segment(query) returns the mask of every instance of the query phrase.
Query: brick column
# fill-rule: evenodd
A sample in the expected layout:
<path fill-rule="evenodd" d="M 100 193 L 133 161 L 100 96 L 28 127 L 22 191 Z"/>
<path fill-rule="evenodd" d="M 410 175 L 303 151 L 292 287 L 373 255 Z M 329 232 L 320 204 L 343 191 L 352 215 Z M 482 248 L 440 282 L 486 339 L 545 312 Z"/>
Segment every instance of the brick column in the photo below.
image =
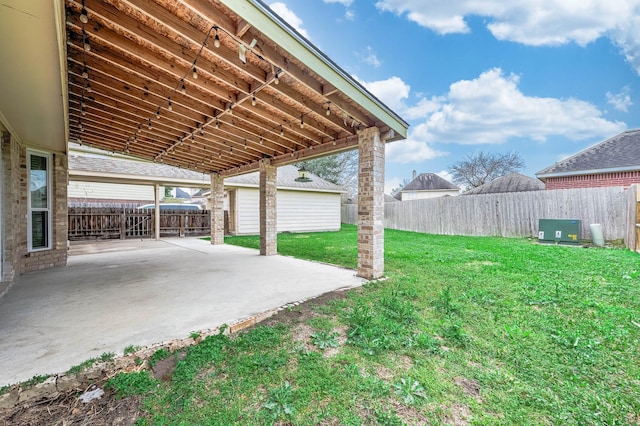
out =
<path fill-rule="evenodd" d="M 277 167 L 271 165 L 270 160 L 266 159 L 260 162 L 259 179 L 260 199 L 259 203 L 260 211 L 260 254 L 266 256 L 277 254 L 277 213 L 276 206 L 277 190 L 276 185 L 277 171 Z"/>
<path fill-rule="evenodd" d="M 376 279 L 382 277 L 384 272 L 384 180 L 385 146 L 377 127 L 372 127 L 358 132 L 359 144 L 358 198 L 358 276 L 369 279 Z"/>
<path fill-rule="evenodd" d="M 211 173 L 210 177 L 211 179 L 211 227 L 211 244 L 213 245 L 224 244 L 224 178 L 217 173 Z"/>

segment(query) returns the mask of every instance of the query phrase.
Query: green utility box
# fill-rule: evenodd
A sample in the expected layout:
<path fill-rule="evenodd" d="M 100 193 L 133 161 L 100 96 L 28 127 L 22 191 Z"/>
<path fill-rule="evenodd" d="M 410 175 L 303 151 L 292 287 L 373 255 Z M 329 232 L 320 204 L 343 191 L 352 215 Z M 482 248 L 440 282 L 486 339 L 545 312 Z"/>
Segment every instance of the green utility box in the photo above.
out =
<path fill-rule="evenodd" d="M 580 238 L 581 220 L 547 219 L 539 219 L 539 235 L 538 233 L 539 242 L 546 243 L 575 244 L 579 244 Z"/>

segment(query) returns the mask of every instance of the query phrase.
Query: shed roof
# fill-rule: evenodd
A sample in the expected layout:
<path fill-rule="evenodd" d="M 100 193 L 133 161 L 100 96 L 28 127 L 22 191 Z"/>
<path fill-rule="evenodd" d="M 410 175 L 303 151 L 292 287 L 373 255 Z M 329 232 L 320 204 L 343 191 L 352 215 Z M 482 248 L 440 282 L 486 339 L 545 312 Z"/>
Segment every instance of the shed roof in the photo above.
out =
<path fill-rule="evenodd" d="M 545 189 L 545 185 L 540 180 L 517 173 L 513 173 L 508 175 L 497 178 L 490 182 L 462 193 L 465 195 L 472 195 L 498 193 L 536 191 Z"/>
<path fill-rule="evenodd" d="M 404 187 L 400 192 L 409 191 L 424 191 L 447 190 L 458 190 L 460 188 L 450 182 L 434 173 L 422 173 L 415 178 Z"/>
<path fill-rule="evenodd" d="M 621 171 L 640 170 L 640 130 L 636 129 L 623 132 L 556 163 L 538 172 L 536 176 L 542 179 L 550 177 L 602 173 Z"/>

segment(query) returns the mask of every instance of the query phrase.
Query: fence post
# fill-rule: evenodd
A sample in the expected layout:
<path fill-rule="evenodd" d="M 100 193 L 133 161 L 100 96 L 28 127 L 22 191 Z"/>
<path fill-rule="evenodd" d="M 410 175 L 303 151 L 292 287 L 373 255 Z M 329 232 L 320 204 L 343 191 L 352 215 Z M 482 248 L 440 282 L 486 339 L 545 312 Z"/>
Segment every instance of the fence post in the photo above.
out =
<path fill-rule="evenodd" d="M 120 239 L 122 240 L 126 239 L 126 215 L 124 207 L 120 216 Z"/>
<path fill-rule="evenodd" d="M 179 214 L 179 237 L 181 237 L 181 238 L 185 236 L 185 222 L 186 216 L 181 214 L 180 216 Z"/>

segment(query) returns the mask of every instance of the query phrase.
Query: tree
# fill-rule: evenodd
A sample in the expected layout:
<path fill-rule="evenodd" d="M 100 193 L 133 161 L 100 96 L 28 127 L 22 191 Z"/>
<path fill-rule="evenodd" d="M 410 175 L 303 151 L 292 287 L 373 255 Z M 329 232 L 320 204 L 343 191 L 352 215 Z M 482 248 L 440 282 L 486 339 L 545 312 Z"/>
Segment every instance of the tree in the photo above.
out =
<path fill-rule="evenodd" d="M 312 173 L 328 181 L 343 187 L 348 191 L 348 196 L 353 198 L 357 194 L 358 172 L 358 149 L 350 151 L 309 160 L 296 164 L 297 167 L 303 167 Z"/>
<path fill-rule="evenodd" d="M 473 155 L 467 154 L 465 158 L 453 164 L 450 168 L 453 182 L 468 188 L 475 188 L 491 181 L 497 178 L 520 170 L 524 168 L 524 161 L 518 153 L 512 152 L 501 154 L 480 151 Z"/>
<path fill-rule="evenodd" d="M 402 182 L 396 187 L 392 189 L 390 195 L 397 198 L 399 198 L 395 196 L 400 193 L 400 192 L 405 186 L 409 184 L 410 180 L 406 178 L 404 178 Z"/>

